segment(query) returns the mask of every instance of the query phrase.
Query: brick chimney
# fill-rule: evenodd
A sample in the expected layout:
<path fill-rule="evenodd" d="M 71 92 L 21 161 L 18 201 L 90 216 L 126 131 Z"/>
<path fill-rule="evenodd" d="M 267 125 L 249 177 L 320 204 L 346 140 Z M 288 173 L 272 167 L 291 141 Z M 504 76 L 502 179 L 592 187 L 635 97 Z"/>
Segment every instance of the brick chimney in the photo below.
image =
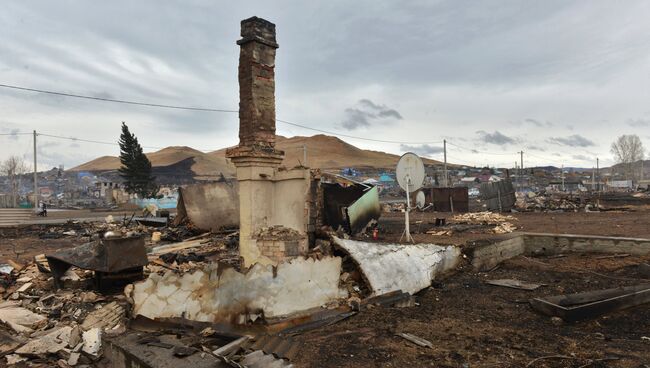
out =
<path fill-rule="evenodd" d="M 251 160 L 268 165 L 276 166 L 280 164 L 284 153 L 275 149 L 275 72 L 275 56 L 278 45 L 276 41 L 274 24 L 258 17 L 252 17 L 241 21 L 241 39 L 236 42 L 240 47 L 240 53 L 238 73 L 240 98 L 239 113 L 240 122 L 239 129 L 239 137 L 240 141 L 237 147 L 227 150 L 227 157 L 231 158 L 236 166 L 248 166 Z"/>

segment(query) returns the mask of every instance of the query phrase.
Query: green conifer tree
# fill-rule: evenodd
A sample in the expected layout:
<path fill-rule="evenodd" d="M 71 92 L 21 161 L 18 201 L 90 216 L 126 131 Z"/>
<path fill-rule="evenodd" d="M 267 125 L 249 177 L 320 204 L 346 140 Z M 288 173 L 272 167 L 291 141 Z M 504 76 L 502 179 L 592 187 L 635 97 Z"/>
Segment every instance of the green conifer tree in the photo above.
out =
<path fill-rule="evenodd" d="M 134 134 L 130 132 L 125 122 L 122 122 L 122 131 L 119 142 L 120 150 L 120 158 L 121 166 L 118 171 L 120 175 L 125 181 L 125 188 L 128 193 L 134 193 L 143 198 L 148 198 L 155 197 L 159 189 L 155 182 L 155 178 L 152 174 L 152 168 L 151 163 L 144 153 L 137 139 Z"/>

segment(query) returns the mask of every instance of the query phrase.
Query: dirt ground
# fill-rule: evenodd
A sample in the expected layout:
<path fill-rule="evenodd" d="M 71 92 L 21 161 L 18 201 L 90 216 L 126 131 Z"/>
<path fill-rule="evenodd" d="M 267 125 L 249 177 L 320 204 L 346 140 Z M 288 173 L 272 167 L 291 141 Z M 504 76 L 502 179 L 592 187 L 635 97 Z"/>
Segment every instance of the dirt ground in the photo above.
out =
<path fill-rule="evenodd" d="M 640 283 L 636 265 L 650 258 L 628 257 L 613 259 L 600 259 L 594 255 L 573 255 L 561 258 L 534 258 L 520 257 L 503 263 L 499 268 L 488 273 L 476 273 L 468 269 L 437 283 L 417 295 L 417 307 L 393 308 L 377 307 L 360 313 L 340 323 L 302 335 L 298 338 L 303 344 L 297 367 L 499 367 L 650 367 L 650 342 L 641 337 L 650 337 L 650 308 L 646 305 L 581 322 L 555 324 L 550 317 L 536 313 L 528 304 L 529 298 L 602 289 Z M 484 284 L 485 280 L 510 278 L 547 285 L 533 291 L 525 291 Z M 407 332 L 428 340 L 434 345 L 432 349 L 417 346 L 394 334 Z"/>
<path fill-rule="evenodd" d="M 506 214 L 517 219 L 511 223 L 518 227 L 516 231 L 529 232 L 592 235 L 643 238 L 650 238 L 650 209 L 639 208 L 633 211 L 617 212 L 578 212 L 538 213 L 530 212 Z M 416 243 L 432 243 L 439 244 L 468 245 L 468 243 L 503 238 L 501 234 L 489 234 L 482 230 L 454 231 L 451 236 L 443 235 L 439 236 L 426 234 L 426 230 L 437 230 L 446 228 L 434 227 L 436 217 L 448 219 L 454 215 L 447 213 L 425 212 L 414 211 L 411 215 L 411 229 L 413 237 Z M 379 221 L 379 241 L 398 241 L 404 228 L 404 213 L 383 213 Z"/>
<path fill-rule="evenodd" d="M 461 267 L 455 275 L 439 281 L 416 296 L 418 306 L 409 308 L 379 307 L 364 311 L 340 323 L 301 335 L 302 353 L 296 363 L 296 367 L 424 367 L 650 367 L 650 309 L 647 305 L 605 315 L 595 319 L 572 323 L 554 323 L 550 317 L 538 314 L 528 305 L 528 300 L 537 297 L 604 289 L 650 282 L 650 277 L 638 273 L 638 264 L 650 262 L 650 257 L 625 256 L 618 258 L 604 258 L 600 255 L 572 255 L 558 258 L 542 258 L 520 257 L 507 261 L 489 273 L 477 273 L 469 267 Z M 632 211 L 592 213 L 579 212 L 559 213 L 512 213 L 517 231 L 551 233 L 650 238 L 650 212 L 643 207 Z M 416 213 L 411 216 L 415 242 L 458 245 L 469 247 L 476 243 L 489 243 L 508 235 L 487 234 L 484 229 L 457 232 L 450 236 L 437 236 L 424 233 L 429 229 L 441 229 L 433 226 L 435 219 L 452 217 L 447 213 Z M 403 213 L 384 214 L 379 223 L 380 234 L 378 241 L 398 241 L 403 229 Z M 486 280 L 507 278 L 547 285 L 533 291 L 524 291 L 485 284 Z M 406 332 L 431 341 L 434 349 L 419 347 L 395 334 Z"/>
<path fill-rule="evenodd" d="M 423 367 L 650 367 L 650 307 L 646 305 L 581 322 L 559 323 L 532 310 L 528 303 L 531 298 L 645 283 L 650 283 L 639 270 L 638 264 L 650 262 L 650 257 L 623 256 L 618 258 L 604 258 L 598 255 L 572 255 L 564 257 L 529 258 L 520 257 L 507 261 L 488 273 L 477 273 L 465 264 L 452 276 L 434 282 L 434 286 L 416 294 L 417 306 L 408 308 L 378 307 L 367 309 L 341 322 L 296 336 L 296 340 L 301 343 L 301 352 L 294 363 L 295 367 Z M 513 213 L 518 231 L 650 238 L 650 211 L 645 210 L 597 213 Z M 81 244 L 84 237 L 76 236 L 51 238 L 47 235 L 51 227 L 44 225 L 33 225 L 18 229 L 0 229 L 0 262 L 8 258 L 28 259 L 39 253 Z M 416 242 L 470 246 L 476 243 L 492 242 L 505 236 L 486 233 L 482 230 L 457 232 L 450 236 L 426 235 L 426 230 L 434 227 L 435 218 L 450 217 L 448 213 L 413 213 L 413 228 Z M 403 228 L 403 213 L 390 213 L 383 216 L 379 223 L 379 241 L 397 241 Z M 506 278 L 545 284 L 537 290 L 525 291 L 488 285 L 485 280 Z M 401 332 L 410 333 L 433 342 L 433 349 L 417 346 L 395 334 Z"/>

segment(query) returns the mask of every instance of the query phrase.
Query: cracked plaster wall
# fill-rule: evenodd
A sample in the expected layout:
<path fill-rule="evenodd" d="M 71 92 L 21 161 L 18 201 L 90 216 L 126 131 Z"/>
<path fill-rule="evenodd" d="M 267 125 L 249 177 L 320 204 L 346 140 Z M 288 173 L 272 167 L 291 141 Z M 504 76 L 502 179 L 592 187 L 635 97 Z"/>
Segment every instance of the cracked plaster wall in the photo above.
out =
<path fill-rule="evenodd" d="M 181 275 L 169 271 L 163 275 L 151 274 L 148 279 L 134 285 L 132 296 L 134 303 L 134 314 L 150 318 L 183 317 L 192 320 L 212 322 L 221 321 L 236 322 L 242 314 L 262 314 L 268 318 L 280 317 L 321 306 L 335 300 L 348 297 L 347 292 L 339 287 L 339 278 L 341 270 L 341 257 L 327 257 L 320 260 L 297 258 L 290 262 L 280 263 L 275 270 L 269 265 L 255 264 L 245 273 L 215 263 L 204 269 Z"/>

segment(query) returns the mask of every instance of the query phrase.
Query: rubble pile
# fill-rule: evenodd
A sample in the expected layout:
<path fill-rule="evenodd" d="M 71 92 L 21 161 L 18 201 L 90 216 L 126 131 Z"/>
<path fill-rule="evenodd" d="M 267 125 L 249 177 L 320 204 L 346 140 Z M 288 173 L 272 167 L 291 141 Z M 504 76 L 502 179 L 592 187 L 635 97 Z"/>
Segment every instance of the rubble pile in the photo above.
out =
<path fill-rule="evenodd" d="M 294 229 L 282 226 L 273 226 L 269 227 L 265 227 L 261 228 L 257 235 L 257 239 L 285 240 L 289 240 L 300 239 L 304 237 L 301 233 Z"/>
<path fill-rule="evenodd" d="M 239 270 L 241 269 L 241 261 L 238 250 L 238 246 L 239 232 L 232 232 L 228 234 L 216 234 L 206 233 L 186 240 L 182 242 L 168 244 L 152 248 L 149 258 L 150 262 L 145 268 L 145 273 L 157 273 L 161 274 L 170 269 L 182 273 L 194 270 L 216 261 L 228 264 Z"/>
<path fill-rule="evenodd" d="M 549 192 L 543 191 L 539 192 L 517 193 L 516 210 L 524 212 L 577 212 L 581 210 L 599 210 L 595 203 L 591 203 L 580 196 L 576 196 L 569 193 L 559 192 Z"/>
<path fill-rule="evenodd" d="M 404 212 L 405 210 L 405 203 L 401 202 L 398 202 L 394 203 L 383 203 L 382 206 L 382 212 L 386 213 L 395 212 Z"/>
<path fill-rule="evenodd" d="M 24 366 L 45 367 L 71 367 L 83 364 L 87 365 L 101 359 L 102 336 L 109 336 L 126 331 L 126 312 L 128 304 L 125 295 L 101 295 L 91 290 L 92 282 L 88 272 L 72 268 L 63 279 L 68 288 L 61 290 L 55 290 L 51 275 L 39 271 L 37 264 L 33 262 L 27 265 L 14 268 L 7 276 L 12 280 L 2 294 L 4 301 L 0 302 L 0 320 L 3 326 L 0 330 L 1 340 L 12 342 L 0 345 L 0 356 L 4 356 L 8 365 L 24 362 Z"/>
<path fill-rule="evenodd" d="M 103 360 L 103 338 L 119 335 L 126 331 L 130 301 L 121 288 L 97 289 L 97 272 L 71 267 L 60 278 L 61 289 L 57 289 L 49 262 L 51 255 L 40 254 L 28 263 L 10 260 L 0 265 L 0 366 L 39 367 L 60 367 L 95 366 Z M 176 227 L 149 227 L 127 219 L 118 222 L 110 218 L 103 223 L 91 223 L 71 221 L 59 226 L 33 226 L 23 230 L 28 234 L 43 239 L 58 239 L 69 236 L 73 244 L 86 243 L 74 249 L 86 246 L 88 239 L 92 242 L 119 237 L 145 239 L 149 262 L 139 276 L 144 277 L 151 273 L 160 273 L 172 269 L 180 273 L 196 269 L 215 260 L 227 263 L 239 268 L 240 262 L 238 251 L 238 231 L 225 231 L 194 236 L 195 230 L 188 224 Z M 152 236 L 157 232 L 163 235 L 153 242 Z M 170 240 L 181 240 L 185 241 L 170 243 Z"/>

